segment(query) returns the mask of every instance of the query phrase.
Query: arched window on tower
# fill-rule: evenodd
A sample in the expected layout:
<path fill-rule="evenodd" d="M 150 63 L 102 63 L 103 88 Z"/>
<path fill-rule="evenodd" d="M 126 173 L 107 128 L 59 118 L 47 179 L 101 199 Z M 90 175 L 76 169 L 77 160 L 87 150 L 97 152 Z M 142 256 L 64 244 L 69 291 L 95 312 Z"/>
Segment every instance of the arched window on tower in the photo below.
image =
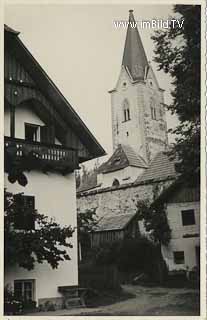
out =
<path fill-rule="evenodd" d="M 155 120 L 157 119 L 156 111 L 155 102 L 153 98 L 150 99 L 150 103 L 151 117 L 154 121 Z"/>
<path fill-rule="evenodd" d="M 124 119 L 123 121 L 125 122 L 131 120 L 130 115 L 130 110 L 129 103 L 127 99 L 125 99 L 123 103 L 123 111 Z"/>

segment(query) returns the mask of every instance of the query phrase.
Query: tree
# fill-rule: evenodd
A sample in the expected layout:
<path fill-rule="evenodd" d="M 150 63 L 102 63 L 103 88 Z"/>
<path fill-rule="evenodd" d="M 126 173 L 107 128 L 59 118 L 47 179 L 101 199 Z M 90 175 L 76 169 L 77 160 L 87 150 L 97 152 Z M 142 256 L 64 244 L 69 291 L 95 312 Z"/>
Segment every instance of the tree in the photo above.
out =
<path fill-rule="evenodd" d="M 79 259 L 81 260 L 87 257 L 87 254 L 91 247 L 91 231 L 93 231 L 98 222 L 96 214 L 96 209 L 90 209 L 92 210 L 87 210 L 83 212 L 82 212 L 78 209 L 77 216 L 78 235 L 79 253 Z"/>
<path fill-rule="evenodd" d="M 60 262 L 64 260 L 71 260 L 67 252 L 66 248 L 72 248 L 72 244 L 68 240 L 73 236 L 74 229 L 70 226 L 61 227 L 55 220 L 37 212 L 37 211 L 30 212 L 34 219 L 35 223 L 35 229 L 26 229 L 28 230 L 21 229 L 15 230 L 15 225 L 17 218 L 21 219 L 25 209 L 21 206 L 23 194 L 18 194 L 18 201 L 15 201 L 15 195 L 4 190 L 4 255 L 5 267 L 13 265 L 17 265 L 31 271 L 34 267 L 35 263 L 42 263 L 46 261 L 50 264 L 52 268 L 57 268 Z"/>
<path fill-rule="evenodd" d="M 159 257 L 157 265 L 158 265 L 159 280 L 162 282 L 164 277 L 163 271 L 166 271 L 166 266 L 162 257 L 162 253 L 161 249 L 162 245 L 168 245 L 170 241 L 171 237 L 171 230 L 169 226 L 168 221 L 165 210 L 163 202 L 158 201 L 151 203 L 147 200 L 139 200 L 136 204 L 137 209 L 138 219 L 143 221 L 146 232 L 147 231 L 149 236 L 153 242 L 157 247 L 158 257 Z"/>
<path fill-rule="evenodd" d="M 200 22 L 201 20 L 200 5 L 174 5 L 175 20 L 179 17 L 183 22 L 181 29 L 178 23 L 172 23 L 169 29 L 155 31 L 152 37 L 155 43 L 155 56 L 154 61 L 158 63 L 158 70 L 162 70 L 166 73 L 170 74 L 172 78 L 173 91 L 171 93 L 173 98 L 173 102 L 168 108 L 172 113 L 177 115 L 180 123 L 174 130 L 168 130 L 176 135 L 175 142 L 169 156 L 177 158 L 176 170 L 182 175 L 184 179 L 188 181 L 192 184 L 198 183 L 200 176 L 200 59 L 201 55 L 200 46 Z"/>

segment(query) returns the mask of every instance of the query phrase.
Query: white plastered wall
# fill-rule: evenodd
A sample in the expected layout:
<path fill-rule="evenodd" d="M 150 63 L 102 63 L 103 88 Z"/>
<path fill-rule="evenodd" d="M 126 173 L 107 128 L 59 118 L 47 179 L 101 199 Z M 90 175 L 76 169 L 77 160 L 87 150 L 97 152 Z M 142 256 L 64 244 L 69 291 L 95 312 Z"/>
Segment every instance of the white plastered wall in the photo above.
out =
<path fill-rule="evenodd" d="M 120 185 L 133 182 L 137 179 L 138 176 L 142 174 L 145 169 L 136 167 L 128 166 L 126 168 L 111 172 L 106 173 L 102 173 L 98 175 L 98 183 L 102 183 L 101 188 L 110 187 L 112 186 L 114 180 L 116 179 L 119 181 Z"/>
<path fill-rule="evenodd" d="M 186 269 L 188 266 L 190 270 L 197 265 L 196 247 L 200 245 L 200 236 L 196 236 L 200 234 L 200 206 L 199 202 L 190 202 L 186 203 L 172 203 L 167 205 L 167 215 L 170 227 L 172 231 L 172 237 L 170 243 L 168 247 L 164 246 L 162 248 L 163 256 L 167 264 L 170 271 L 175 270 Z M 190 209 L 194 209 L 195 215 L 195 224 L 188 226 L 183 226 L 182 221 L 181 210 L 188 210 Z M 185 260 L 183 264 L 177 264 L 174 262 L 173 255 L 173 251 L 184 251 Z M 191 235 L 191 237 L 182 237 L 186 235 Z"/>
<path fill-rule="evenodd" d="M 35 208 L 41 213 L 53 217 L 62 225 L 77 227 L 76 205 L 75 182 L 74 174 L 69 174 L 65 176 L 54 173 L 45 174 L 41 172 L 33 171 L 26 174 L 29 183 L 24 187 L 20 186 L 18 183 L 12 184 L 8 182 L 7 175 L 5 175 L 5 186 L 7 190 L 13 193 L 24 192 L 25 195 L 30 195 L 35 196 Z M 36 284 L 35 295 L 35 299 L 57 297 L 61 295 L 57 292 L 58 286 L 71 285 L 78 285 L 78 272 L 77 249 L 77 235 L 75 231 L 72 238 L 70 238 L 73 245 L 73 249 L 69 249 L 70 261 L 62 261 L 58 269 L 53 269 L 46 262 L 42 264 L 36 264 L 34 270 L 28 271 L 25 269 L 17 267 L 8 269 L 5 275 L 5 284 L 9 283 L 13 285 L 14 280 L 31 279 L 35 279 Z"/>

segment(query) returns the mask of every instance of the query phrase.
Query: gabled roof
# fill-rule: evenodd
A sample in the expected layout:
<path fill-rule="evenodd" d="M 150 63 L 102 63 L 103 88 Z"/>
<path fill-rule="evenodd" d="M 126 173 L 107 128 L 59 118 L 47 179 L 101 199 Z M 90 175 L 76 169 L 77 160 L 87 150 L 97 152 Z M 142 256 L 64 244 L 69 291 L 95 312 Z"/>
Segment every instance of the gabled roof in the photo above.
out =
<path fill-rule="evenodd" d="M 20 32 L 13 29 L 5 24 L 4 27 L 5 31 L 12 33 L 15 35 L 19 35 L 20 33 Z"/>
<path fill-rule="evenodd" d="M 38 88 L 42 93 L 53 105 L 55 109 L 67 124 L 69 128 L 71 128 L 80 140 L 90 153 L 90 157 L 84 159 L 85 161 L 93 158 L 102 156 L 106 154 L 102 147 L 86 126 L 72 107 L 46 73 L 28 50 L 21 41 L 18 36 L 19 32 L 16 31 L 5 25 L 5 47 L 15 54 L 15 56 L 18 60 L 25 68 L 30 75 L 33 80 Z"/>
<path fill-rule="evenodd" d="M 145 161 L 141 156 L 137 155 L 133 149 L 130 145 L 125 145 L 119 144 L 117 148 L 109 159 L 99 167 L 98 172 L 105 173 L 112 172 L 118 170 L 123 169 L 126 167 L 130 166 L 142 168 L 147 168 L 147 165 Z"/>
<path fill-rule="evenodd" d="M 97 226 L 96 224 L 95 232 L 109 231 L 116 230 L 124 230 L 134 217 L 135 217 L 136 213 L 126 214 L 126 213 L 124 214 L 119 214 L 112 216 L 108 216 L 102 217 L 99 221 Z"/>
<path fill-rule="evenodd" d="M 144 173 L 137 178 L 135 182 L 136 183 L 151 180 L 160 180 L 165 179 L 171 177 L 175 177 L 177 174 L 175 170 L 175 161 L 171 161 L 166 153 L 167 152 L 159 152 L 155 157 L 150 163 L 148 168 L 144 171 Z"/>
<path fill-rule="evenodd" d="M 134 81 L 139 80 L 144 80 L 145 74 L 146 71 L 148 67 L 148 63 L 147 59 L 141 39 L 138 31 L 137 27 L 132 27 L 136 25 L 136 24 L 133 14 L 133 10 L 129 10 L 129 22 L 127 32 L 123 57 L 122 64 L 129 72 L 131 76 Z"/>

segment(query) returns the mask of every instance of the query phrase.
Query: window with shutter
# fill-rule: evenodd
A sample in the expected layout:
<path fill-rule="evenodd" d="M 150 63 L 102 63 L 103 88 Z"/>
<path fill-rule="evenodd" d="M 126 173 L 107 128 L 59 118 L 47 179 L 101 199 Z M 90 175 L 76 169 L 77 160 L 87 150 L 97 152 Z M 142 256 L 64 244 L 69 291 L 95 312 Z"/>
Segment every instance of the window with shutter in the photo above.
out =
<path fill-rule="evenodd" d="M 34 196 L 28 196 L 20 194 L 18 194 L 14 196 L 15 207 L 15 211 L 16 215 L 14 226 L 15 229 L 24 230 L 28 230 L 35 229 L 35 212 L 34 214 L 35 206 L 35 200 Z"/>

